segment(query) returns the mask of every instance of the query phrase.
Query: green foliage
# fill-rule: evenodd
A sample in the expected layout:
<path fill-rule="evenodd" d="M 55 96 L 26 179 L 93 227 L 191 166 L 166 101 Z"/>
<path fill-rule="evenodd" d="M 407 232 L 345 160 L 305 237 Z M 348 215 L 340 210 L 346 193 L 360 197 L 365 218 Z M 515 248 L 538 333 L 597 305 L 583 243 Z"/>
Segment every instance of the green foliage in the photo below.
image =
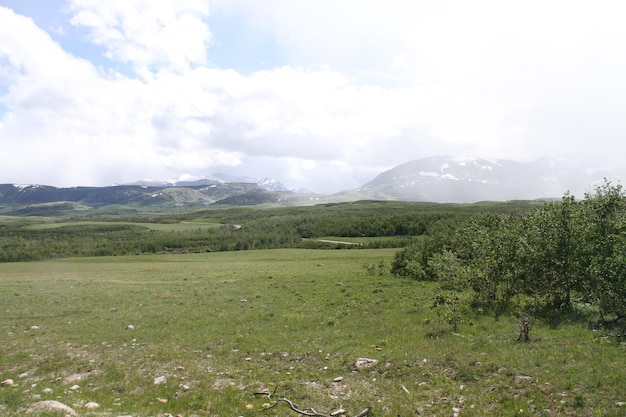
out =
<path fill-rule="evenodd" d="M 606 180 L 594 193 L 590 193 L 580 202 L 568 193 L 560 200 L 529 211 L 514 213 L 490 212 L 479 213 L 460 226 L 445 245 L 432 245 L 427 241 L 407 247 L 397 252 L 391 269 L 396 274 L 421 279 L 428 277 L 440 281 L 443 289 L 454 290 L 468 287 L 473 291 L 474 305 L 493 312 L 496 319 L 503 313 L 510 310 L 517 312 L 525 329 L 523 338 L 527 339 L 530 325 L 539 313 L 546 315 L 571 310 L 575 300 L 592 306 L 599 314 L 599 324 L 615 326 L 626 314 L 626 198 L 620 185 L 614 186 Z M 452 305 L 455 299 L 438 297 L 434 302 L 438 305 Z"/>
<path fill-rule="evenodd" d="M 432 275 L 428 271 L 428 260 L 430 256 L 435 253 L 430 237 L 424 236 L 423 238 L 417 239 L 409 245 L 397 252 L 391 264 L 391 273 L 395 275 L 407 277 L 421 281 L 432 279 Z"/>
<path fill-rule="evenodd" d="M 587 298 L 598 303 L 603 320 L 610 314 L 615 322 L 626 315 L 626 197 L 623 192 L 621 185 L 613 186 L 608 182 L 597 188 L 594 194 L 587 194 L 582 205 L 583 212 L 588 220 L 583 224 L 584 247 L 583 251 L 584 255 L 583 271 L 585 275 L 585 281 L 582 286 L 586 291 Z"/>
<path fill-rule="evenodd" d="M 451 325 L 454 333 L 458 332 L 458 328 L 461 323 L 469 320 L 468 316 L 471 310 L 470 305 L 464 298 L 462 292 L 456 291 L 446 291 L 440 288 L 435 293 L 433 297 L 433 303 L 431 308 L 436 309 L 440 319 Z"/>

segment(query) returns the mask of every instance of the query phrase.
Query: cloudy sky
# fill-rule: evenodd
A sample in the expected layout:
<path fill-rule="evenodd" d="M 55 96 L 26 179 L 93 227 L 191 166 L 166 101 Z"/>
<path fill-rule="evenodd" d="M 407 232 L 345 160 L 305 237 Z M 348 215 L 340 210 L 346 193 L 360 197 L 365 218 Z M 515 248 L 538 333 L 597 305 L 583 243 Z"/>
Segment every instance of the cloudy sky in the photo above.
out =
<path fill-rule="evenodd" d="M 388 168 L 425 156 L 448 154 L 525 160 L 543 156 L 583 158 L 596 166 L 622 168 L 626 149 L 626 1 L 565 1 L 281 0 L 0 0 L 0 183 L 35 183 L 63 186 L 123 183 L 141 179 L 169 179 L 184 176 L 206 176 L 220 172 L 258 177 L 270 176 L 290 187 L 304 187 L 324 193 L 358 187 Z"/>

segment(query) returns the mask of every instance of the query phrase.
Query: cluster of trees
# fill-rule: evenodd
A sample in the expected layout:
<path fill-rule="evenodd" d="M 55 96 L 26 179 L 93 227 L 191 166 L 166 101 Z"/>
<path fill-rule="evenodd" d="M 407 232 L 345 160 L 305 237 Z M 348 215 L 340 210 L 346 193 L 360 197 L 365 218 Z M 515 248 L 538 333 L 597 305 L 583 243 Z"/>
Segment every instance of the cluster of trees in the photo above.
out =
<path fill-rule="evenodd" d="M 572 308 L 574 304 L 587 306 L 597 311 L 601 324 L 617 323 L 626 316 L 626 198 L 621 186 L 607 181 L 579 201 L 567 193 L 560 201 L 546 204 L 540 208 L 517 214 L 485 213 L 472 217 L 461 227 L 454 231 L 435 234 L 397 252 L 391 267 L 393 273 L 423 280 L 438 280 L 442 285 L 434 304 L 444 305 L 451 314 L 451 321 L 455 326 L 460 318 L 462 294 L 471 294 L 471 303 L 493 313 L 496 319 L 505 311 L 512 309 L 530 314 L 540 311 L 560 312 Z M 524 339 L 528 337 L 528 329 L 525 329 Z"/>

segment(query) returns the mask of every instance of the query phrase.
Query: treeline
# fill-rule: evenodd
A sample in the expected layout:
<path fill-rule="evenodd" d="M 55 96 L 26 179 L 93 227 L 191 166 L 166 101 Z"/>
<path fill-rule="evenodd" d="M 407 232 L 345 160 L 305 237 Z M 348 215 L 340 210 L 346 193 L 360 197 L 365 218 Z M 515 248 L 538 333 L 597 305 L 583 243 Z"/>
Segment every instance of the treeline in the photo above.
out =
<path fill-rule="evenodd" d="M 419 203 L 363 201 L 359 202 L 300 207 L 261 208 L 251 207 L 234 207 L 165 215 L 101 216 L 90 218 L 99 224 L 69 225 L 43 229 L 24 228 L 27 221 L 0 225 L 0 262 L 37 260 L 78 256 L 106 256 L 154 253 L 181 253 L 286 248 L 363 248 L 404 247 L 415 239 L 437 233 L 441 230 L 454 230 L 458 224 L 479 211 L 514 212 L 527 211 L 534 203 L 523 202 L 468 205 L 454 205 Z M 206 221 L 223 224 L 216 228 L 203 228 L 181 231 L 157 231 L 141 225 L 148 223 L 179 223 L 183 221 Z M 320 242 L 315 239 L 326 236 L 347 237 L 370 237 L 361 245 L 342 245 Z M 82 217 L 67 220 L 86 220 Z M 122 221 L 133 224 L 117 224 Z M 112 224 L 101 224 L 108 220 Z"/>
<path fill-rule="evenodd" d="M 527 212 L 518 214 L 486 213 L 471 217 L 464 225 L 451 233 L 443 233 L 425 238 L 397 252 L 391 267 L 392 273 L 422 280 L 436 280 L 442 284 L 434 304 L 446 306 L 454 325 L 461 317 L 462 305 L 465 295 L 470 294 L 470 303 L 492 313 L 497 319 L 501 313 L 512 310 L 531 319 L 541 312 L 545 314 L 560 314 L 571 310 L 574 305 L 596 312 L 599 318 L 598 323 L 606 325 L 620 323 L 626 314 L 626 198 L 620 185 L 613 185 L 608 181 L 579 201 L 567 193 L 561 200 Z M 524 337 L 528 337 L 527 328 Z"/>
<path fill-rule="evenodd" d="M 178 253 L 203 252 L 291 247 L 296 246 L 301 240 L 296 234 L 285 229 L 271 231 L 252 229 L 242 230 L 228 225 L 215 229 L 201 229 L 186 231 L 155 231 L 139 225 L 91 225 L 69 226 L 40 230 L 7 230 L 0 239 L 0 262 L 40 260 L 65 257 L 133 255 L 156 253 Z"/>

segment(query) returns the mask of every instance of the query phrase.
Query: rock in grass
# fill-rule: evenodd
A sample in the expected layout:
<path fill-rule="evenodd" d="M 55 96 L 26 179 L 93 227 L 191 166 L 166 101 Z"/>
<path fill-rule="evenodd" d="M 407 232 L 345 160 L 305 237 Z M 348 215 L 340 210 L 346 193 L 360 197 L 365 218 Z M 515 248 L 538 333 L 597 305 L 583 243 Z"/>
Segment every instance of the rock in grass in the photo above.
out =
<path fill-rule="evenodd" d="M 166 377 L 164 376 L 159 376 L 154 379 L 154 385 L 160 385 L 166 383 Z"/>
<path fill-rule="evenodd" d="M 28 411 L 32 413 L 45 412 L 61 412 L 71 416 L 77 416 L 77 413 L 70 407 L 60 402 L 52 400 L 48 400 L 46 401 L 42 401 L 32 404 Z"/>
<path fill-rule="evenodd" d="M 100 405 L 98 403 L 94 402 L 87 402 L 84 407 L 88 409 L 95 409 L 100 407 Z"/>
<path fill-rule="evenodd" d="M 358 369 L 362 369 L 371 367 L 376 365 L 379 361 L 375 359 L 365 358 L 358 358 L 354 366 Z"/>
<path fill-rule="evenodd" d="M 0 385 L 5 386 L 10 386 L 14 384 L 14 381 L 11 379 L 7 379 L 0 382 Z"/>

